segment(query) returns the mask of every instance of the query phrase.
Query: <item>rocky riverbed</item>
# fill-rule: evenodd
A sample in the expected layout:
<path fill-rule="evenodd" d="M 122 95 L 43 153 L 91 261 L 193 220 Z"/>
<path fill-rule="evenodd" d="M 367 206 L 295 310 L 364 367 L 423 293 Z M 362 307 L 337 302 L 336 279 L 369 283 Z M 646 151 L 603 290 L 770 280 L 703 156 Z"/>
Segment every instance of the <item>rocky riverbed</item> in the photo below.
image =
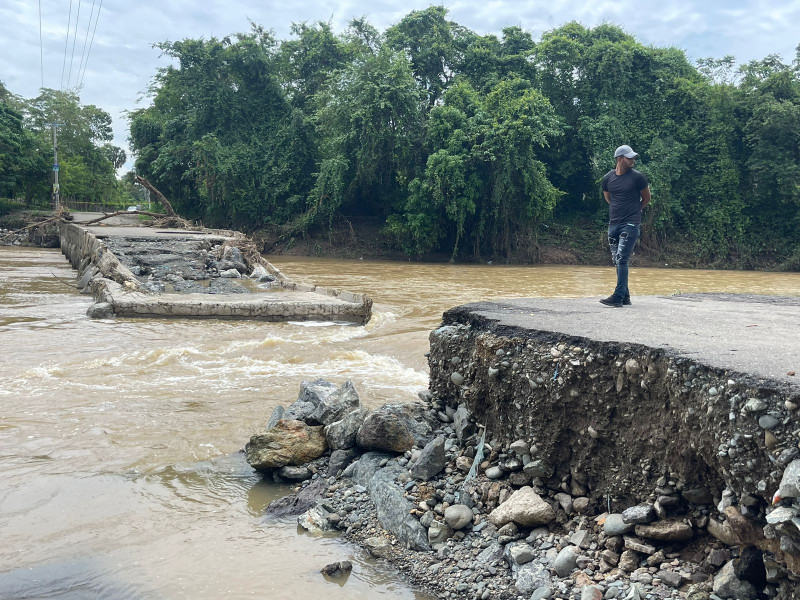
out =
<path fill-rule="evenodd" d="M 716 599 L 797 598 L 798 574 L 776 556 L 774 544 L 766 543 L 764 524 L 745 498 L 735 504 L 728 493 L 716 507 L 711 488 L 682 485 L 680 474 L 665 472 L 654 479 L 652 487 L 640 490 L 641 503 L 609 509 L 610 499 L 593 494 L 577 469 L 568 476 L 557 476 L 534 438 L 500 439 L 485 430 L 463 402 L 455 406 L 425 390 L 416 404 L 386 405 L 371 412 L 363 408 L 357 392 L 349 382 L 339 387 L 322 380 L 303 383 L 296 403 L 276 409 L 264 432 L 252 438 L 245 448 L 249 464 L 271 479 L 299 482 L 296 493 L 270 505 L 266 515 L 275 518 L 296 515 L 301 527 L 316 532 L 337 530 L 375 556 L 389 561 L 416 585 L 440 598 L 488 599 L 493 598 L 598 600 L 602 599 Z M 766 516 L 767 529 L 786 551 L 797 538 L 797 508 L 800 495 L 800 459 L 788 463 L 777 488 L 775 503 Z"/>

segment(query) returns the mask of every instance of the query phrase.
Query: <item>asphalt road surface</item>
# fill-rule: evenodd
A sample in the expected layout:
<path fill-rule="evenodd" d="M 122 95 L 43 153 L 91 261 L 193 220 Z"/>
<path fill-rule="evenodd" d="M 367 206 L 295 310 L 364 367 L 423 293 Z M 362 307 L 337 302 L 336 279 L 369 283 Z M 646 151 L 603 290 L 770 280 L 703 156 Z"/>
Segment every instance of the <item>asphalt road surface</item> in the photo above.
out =
<path fill-rule="evenodd" d="M 800 298 L 782 298 L 767 296 L 719 294 L 689 294 L 663 297 L 654 296 L 634 297 L 632 306 L 620 308 L 606 307 L 593 298 L 567 299 L 518 299 L 499 302 L 485 302 L 470 304 L 452 310 L 458 321 L 458 313 L 473 313 L 492 320 L 491 328 L 511 328 L 508 334 L 513 334 L 513 329 L 559 333 L 598 341 L 627 343 L 666 349 L 674 355 L 686 357 L 709 366 L 735 371 L 756 377 L 777 380 L 800 390 Z"/>

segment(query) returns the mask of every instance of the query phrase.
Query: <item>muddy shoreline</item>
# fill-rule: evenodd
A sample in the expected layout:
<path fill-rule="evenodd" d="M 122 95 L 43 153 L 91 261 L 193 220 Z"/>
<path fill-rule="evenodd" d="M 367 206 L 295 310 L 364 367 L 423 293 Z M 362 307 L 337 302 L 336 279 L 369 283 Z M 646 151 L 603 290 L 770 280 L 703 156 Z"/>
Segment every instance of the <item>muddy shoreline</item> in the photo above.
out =
<path fill-rule="evenodd" d="M 374 222 L 351 222 L 334 224 L 328 231 L 303 235 L 287 235 L 283 228 L 275 227 L 257 231 L 252 234 L 261 245 L 265 254 L 282 256 L 332 257 L 330 258 L 445 263 L 452 261 L 450 252 L 411 257 L 401 251 Z M 465 249 L 456 256 L 454 262 L 460 264 L 566 265 L 611 266 L 604 227 L 581 221 L 576 224 L 554 224 L 507 257 L 471 256 Z M 665 243 L 659 248 L 639 242 L 631 263 L 633 267 L 652 268 L 666 267 L 671 268 L 780 271 L 793 271 L 800 267 L 795 257 L 765 253 L 736 256 L 701 257 L 686 240 L 676 239 Z"/>

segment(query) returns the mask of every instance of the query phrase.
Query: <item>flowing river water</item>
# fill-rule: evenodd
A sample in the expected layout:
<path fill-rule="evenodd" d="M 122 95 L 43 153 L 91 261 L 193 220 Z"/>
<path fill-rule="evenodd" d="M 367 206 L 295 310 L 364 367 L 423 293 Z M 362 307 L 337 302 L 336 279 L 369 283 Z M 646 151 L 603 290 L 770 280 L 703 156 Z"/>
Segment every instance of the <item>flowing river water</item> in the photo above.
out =
<path fill-rule="evenodd" d="M 58 250 L 4 248 L 0 248 L 0 598 L 216 599 L 256 597 L 306 599 L 426 598 L 410 589 L 392 571 L 334 537 L 316 538 L 298 532 L 294 521 L 264 521 L 265 505 L 290 489 L 263 481 L 251 471 L 239 451 L 250 436 L 263 428 L 274 406 L 293 402 L 302 379 L 353 380 L 368 408 L 390 401 L 410 401 L 427 383 L 427 337 L 447 308 L 470 301 L 526 296 L 574 297 L 607 295 L 614 283 L 612 268 L 472 266 L 276 257 L 271 260 L 293 279 L 366 293 L 374 298 L 374 317 L 367 326 L 184 320 L 89 320 L 84 314 L 92 300 L 68 286 L 76 276 Z M 633 268 L 630 276 L 635 294 L 717 291 L 800 296 L 800 274 Z M 343 586 L 324 580 L 318 570 L 330 561 L 352 559 L 355 570 Z M 631 320 L 638 318 L 634 295 Z"/>

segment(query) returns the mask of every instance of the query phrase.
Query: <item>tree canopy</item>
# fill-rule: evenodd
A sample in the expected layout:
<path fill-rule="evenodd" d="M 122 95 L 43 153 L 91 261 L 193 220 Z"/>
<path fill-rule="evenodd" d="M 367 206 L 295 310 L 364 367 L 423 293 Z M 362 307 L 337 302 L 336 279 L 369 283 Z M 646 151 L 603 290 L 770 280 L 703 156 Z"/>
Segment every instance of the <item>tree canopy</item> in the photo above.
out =
<path fill-rule="evenodd" d="M 50 197 L 53 153 L 51 123 L 58 123 L 59 173 L 60 194 L 63 199 L 103 203 L 118 201 L 123 192 L 114 171 L 125 163 L 126 157 L 124 150 L 112 145 L 111 115 L 94 105 L 82 105 L 76 93 L 43 88 L 37 98 L 25 99 L 14 95 L 0 83 L 0 197 L 23 197 L 27 203 L 35 199 L 44 200 Z"/>
<path fill-rule="evenodd" d="M 654 199 L 644 218 L 643 242 L 654 248 L 679 237 L 707 261 L 746 251 L 790 253 L 800 239 L 800 58 L 788 65 L 774 55 L 736 68 L 733 57 L 709 58 L 692 65 L 682 50 L 646 46 L 617 26 L 606 24 L 591 28 L 573 21 L 543 34 L 538 40 L 520 27 L 508 27 L 498 35 L 479 35 L 450 20 L 445 7 L 435 6 L 410 13 L 382 33 L 361 18 L 338 34 L 325 22 L 294 24 L 290 39 L 280 40 L 255 24 L 251 31 L 218 39 L 190 39 L 158 45 L 175 63 L 157 72 L 151 88 L 152 104 L 131 113 L 130 138 L 138 172 L 160 187 L 183 213 L 209 224 L 254 229 L 275 223 L 296 232 L 330 227 L 340 218 L 364 217 L 383 225 L 387 239 L 413 256 L 439 251 L 460 259 L 505 258 L 533 244 L 546 223 L 578 217 L 600 224 L 606 212 L 599 181 L 613 166 L 613 148 L 626 142 L 641 155 L 640 168 L 650 179 Z M 102 136 L 103 122 L 86 113 L 87 131 Z"/>

